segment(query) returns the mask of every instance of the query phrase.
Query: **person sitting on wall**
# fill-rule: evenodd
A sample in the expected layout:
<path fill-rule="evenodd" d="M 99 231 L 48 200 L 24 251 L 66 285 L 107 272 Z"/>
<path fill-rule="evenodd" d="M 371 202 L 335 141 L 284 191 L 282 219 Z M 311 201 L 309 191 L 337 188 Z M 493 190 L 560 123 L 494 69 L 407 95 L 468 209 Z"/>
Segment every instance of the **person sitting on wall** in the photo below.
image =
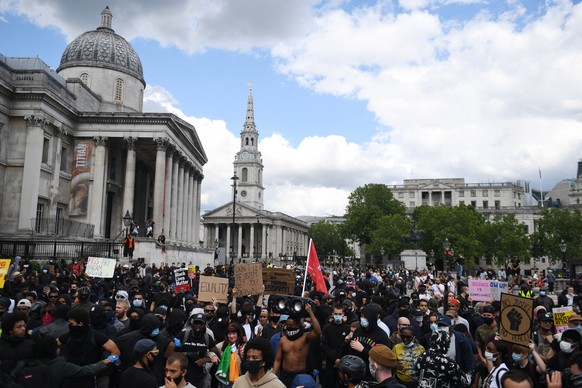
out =
<path fill-rule="evenodd" d="M 162 253 L 166 253 L 166 249 L 165 245 L 166 241 L 166 238 L 164 234 L 164 233 L 163 229 L 162 232 L 158 237 L 156 243 L 157 246 L 161 247 L 162 251 Z"/>

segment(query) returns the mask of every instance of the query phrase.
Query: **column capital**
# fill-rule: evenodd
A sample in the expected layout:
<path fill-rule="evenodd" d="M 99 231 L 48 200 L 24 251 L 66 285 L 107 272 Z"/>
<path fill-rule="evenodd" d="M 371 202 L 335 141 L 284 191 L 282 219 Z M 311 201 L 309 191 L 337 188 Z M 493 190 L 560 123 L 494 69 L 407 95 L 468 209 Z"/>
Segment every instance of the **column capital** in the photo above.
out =
<path fill-rule="evenodd" d="M 94 141 L 96 146 L 105 146 L 109 138 L 101 136 L 97 136 L 93 138 L 93 142 Z"/>
<path fill-rule="evenodd" d="M 54 124 L 55 128 L 55 136 L 59 138 L 61 138 L 69 134 L 69 128 L 65 125 L 61 123 L 56 123 Z"/>
<path fill-rule="evenodd" d="M 128 150 L 135 151 L 136 147 L 135 142 L 136 144 L 137 138 L 130 136 L 123 138 L 126 143 L 127 147 Z"/>
<path fill-rule="evenodd" d="M 169 143 L 167 139 L 168 138 L 164 138 L 160 137 L 158 138 L 154 138 L 154 140 L 156 143 L 156 147 L 157 151 L 166 151 L 168 147 Z"/>
<path fill-rule="evenodd" d="M 30 116 L 25 116 L 24 118 L 27 122 L 27 127 L 40 127 L 44 129 L 45 125 L 49 124 L 48 123 L 48 122 L 44 116 L 38 115 L 28 115 Z"/>

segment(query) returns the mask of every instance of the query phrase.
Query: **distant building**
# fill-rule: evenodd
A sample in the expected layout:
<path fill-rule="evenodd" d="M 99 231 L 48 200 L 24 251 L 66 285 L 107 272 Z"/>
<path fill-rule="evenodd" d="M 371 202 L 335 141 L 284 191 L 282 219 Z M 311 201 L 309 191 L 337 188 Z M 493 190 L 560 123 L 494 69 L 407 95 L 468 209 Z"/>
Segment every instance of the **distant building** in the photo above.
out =
<path fill-rule="evenodd" d="M 215 249 L 217 258 L 217 264 L 242 261 L 251 262 L 263 260 L 279 265 L 291 264 L 294 259 L 307 256 L 308 244 L 307 234 L 308 225 L 300 219 L 278 212 L 272 212 L 264 209 L 264 191 L 262 158 L 258 148 L 259 136 L 254 119 L 254 102 L 251 88 L 248 96 L 245 122 L 240 135 L 241 140 L 240 149 L 235 156 L 233 181 L 237 189 L 233 193 L 234 201 L 225 204 L 203 215 L 204 233 L 204 244 L 206 248 Z"/>

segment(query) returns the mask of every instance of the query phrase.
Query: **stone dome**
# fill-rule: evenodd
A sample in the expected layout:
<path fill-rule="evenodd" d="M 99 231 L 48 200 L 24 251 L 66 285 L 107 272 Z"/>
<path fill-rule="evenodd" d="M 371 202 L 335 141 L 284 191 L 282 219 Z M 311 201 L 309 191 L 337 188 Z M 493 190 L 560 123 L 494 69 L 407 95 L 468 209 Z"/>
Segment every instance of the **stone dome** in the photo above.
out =
<path fill-rule="evenodd" d="M 67 46 L 63 53 L 60 64 L 57 72 L 63 69 L 80 66 L 97 67 L 112 69 L 125 73 L 137 78 L 145 85 L 141 60 L 131 45 L 122 37 L 116 34 L 111 27 L 112 14 L 107 6 L 101 13 L 101 26 L 95 30 L 86 32 L 75 39 Z"/>

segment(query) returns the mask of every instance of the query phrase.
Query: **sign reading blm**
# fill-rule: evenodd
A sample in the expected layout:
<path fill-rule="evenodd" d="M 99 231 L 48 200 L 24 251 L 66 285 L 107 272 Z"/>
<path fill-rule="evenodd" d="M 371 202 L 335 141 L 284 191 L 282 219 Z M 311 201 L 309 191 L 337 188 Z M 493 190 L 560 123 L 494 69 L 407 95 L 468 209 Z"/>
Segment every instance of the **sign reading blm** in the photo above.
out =
<path fill-rule="evenodd" d="M 186 292 L 190 290 L 189 278 L 187 276 L 187 269 L 185 268 L 174 269 L 175 285 L 175 291 L 178 292 Z"/>
<path fill-rule="evenodd" d="M 262 265 L 259 263 L 254 263 L 250 264 L 236 264 L 234 267 L 235 285 L 238 295 L 257 295 L 263 293 L 263 286 Z"/>
<path fill-rule="evenodd" d="M 116 260 L 107 258 L 95 257 L 89 257 L 87 261 L 85 272 L 88 276 L 99 278 L 113 278 L 116 265 Z"/>
<path fill-rule="evenodd" d="M 501 322 L 499 330 L 499 334 L 502 340 L 527 347 L 531 336 L 531 325 L 533 314 L 533 299 L 521 297 L 510 294 L 502 293 L 501 296 L 501 315 L 500 313 Z"/>

